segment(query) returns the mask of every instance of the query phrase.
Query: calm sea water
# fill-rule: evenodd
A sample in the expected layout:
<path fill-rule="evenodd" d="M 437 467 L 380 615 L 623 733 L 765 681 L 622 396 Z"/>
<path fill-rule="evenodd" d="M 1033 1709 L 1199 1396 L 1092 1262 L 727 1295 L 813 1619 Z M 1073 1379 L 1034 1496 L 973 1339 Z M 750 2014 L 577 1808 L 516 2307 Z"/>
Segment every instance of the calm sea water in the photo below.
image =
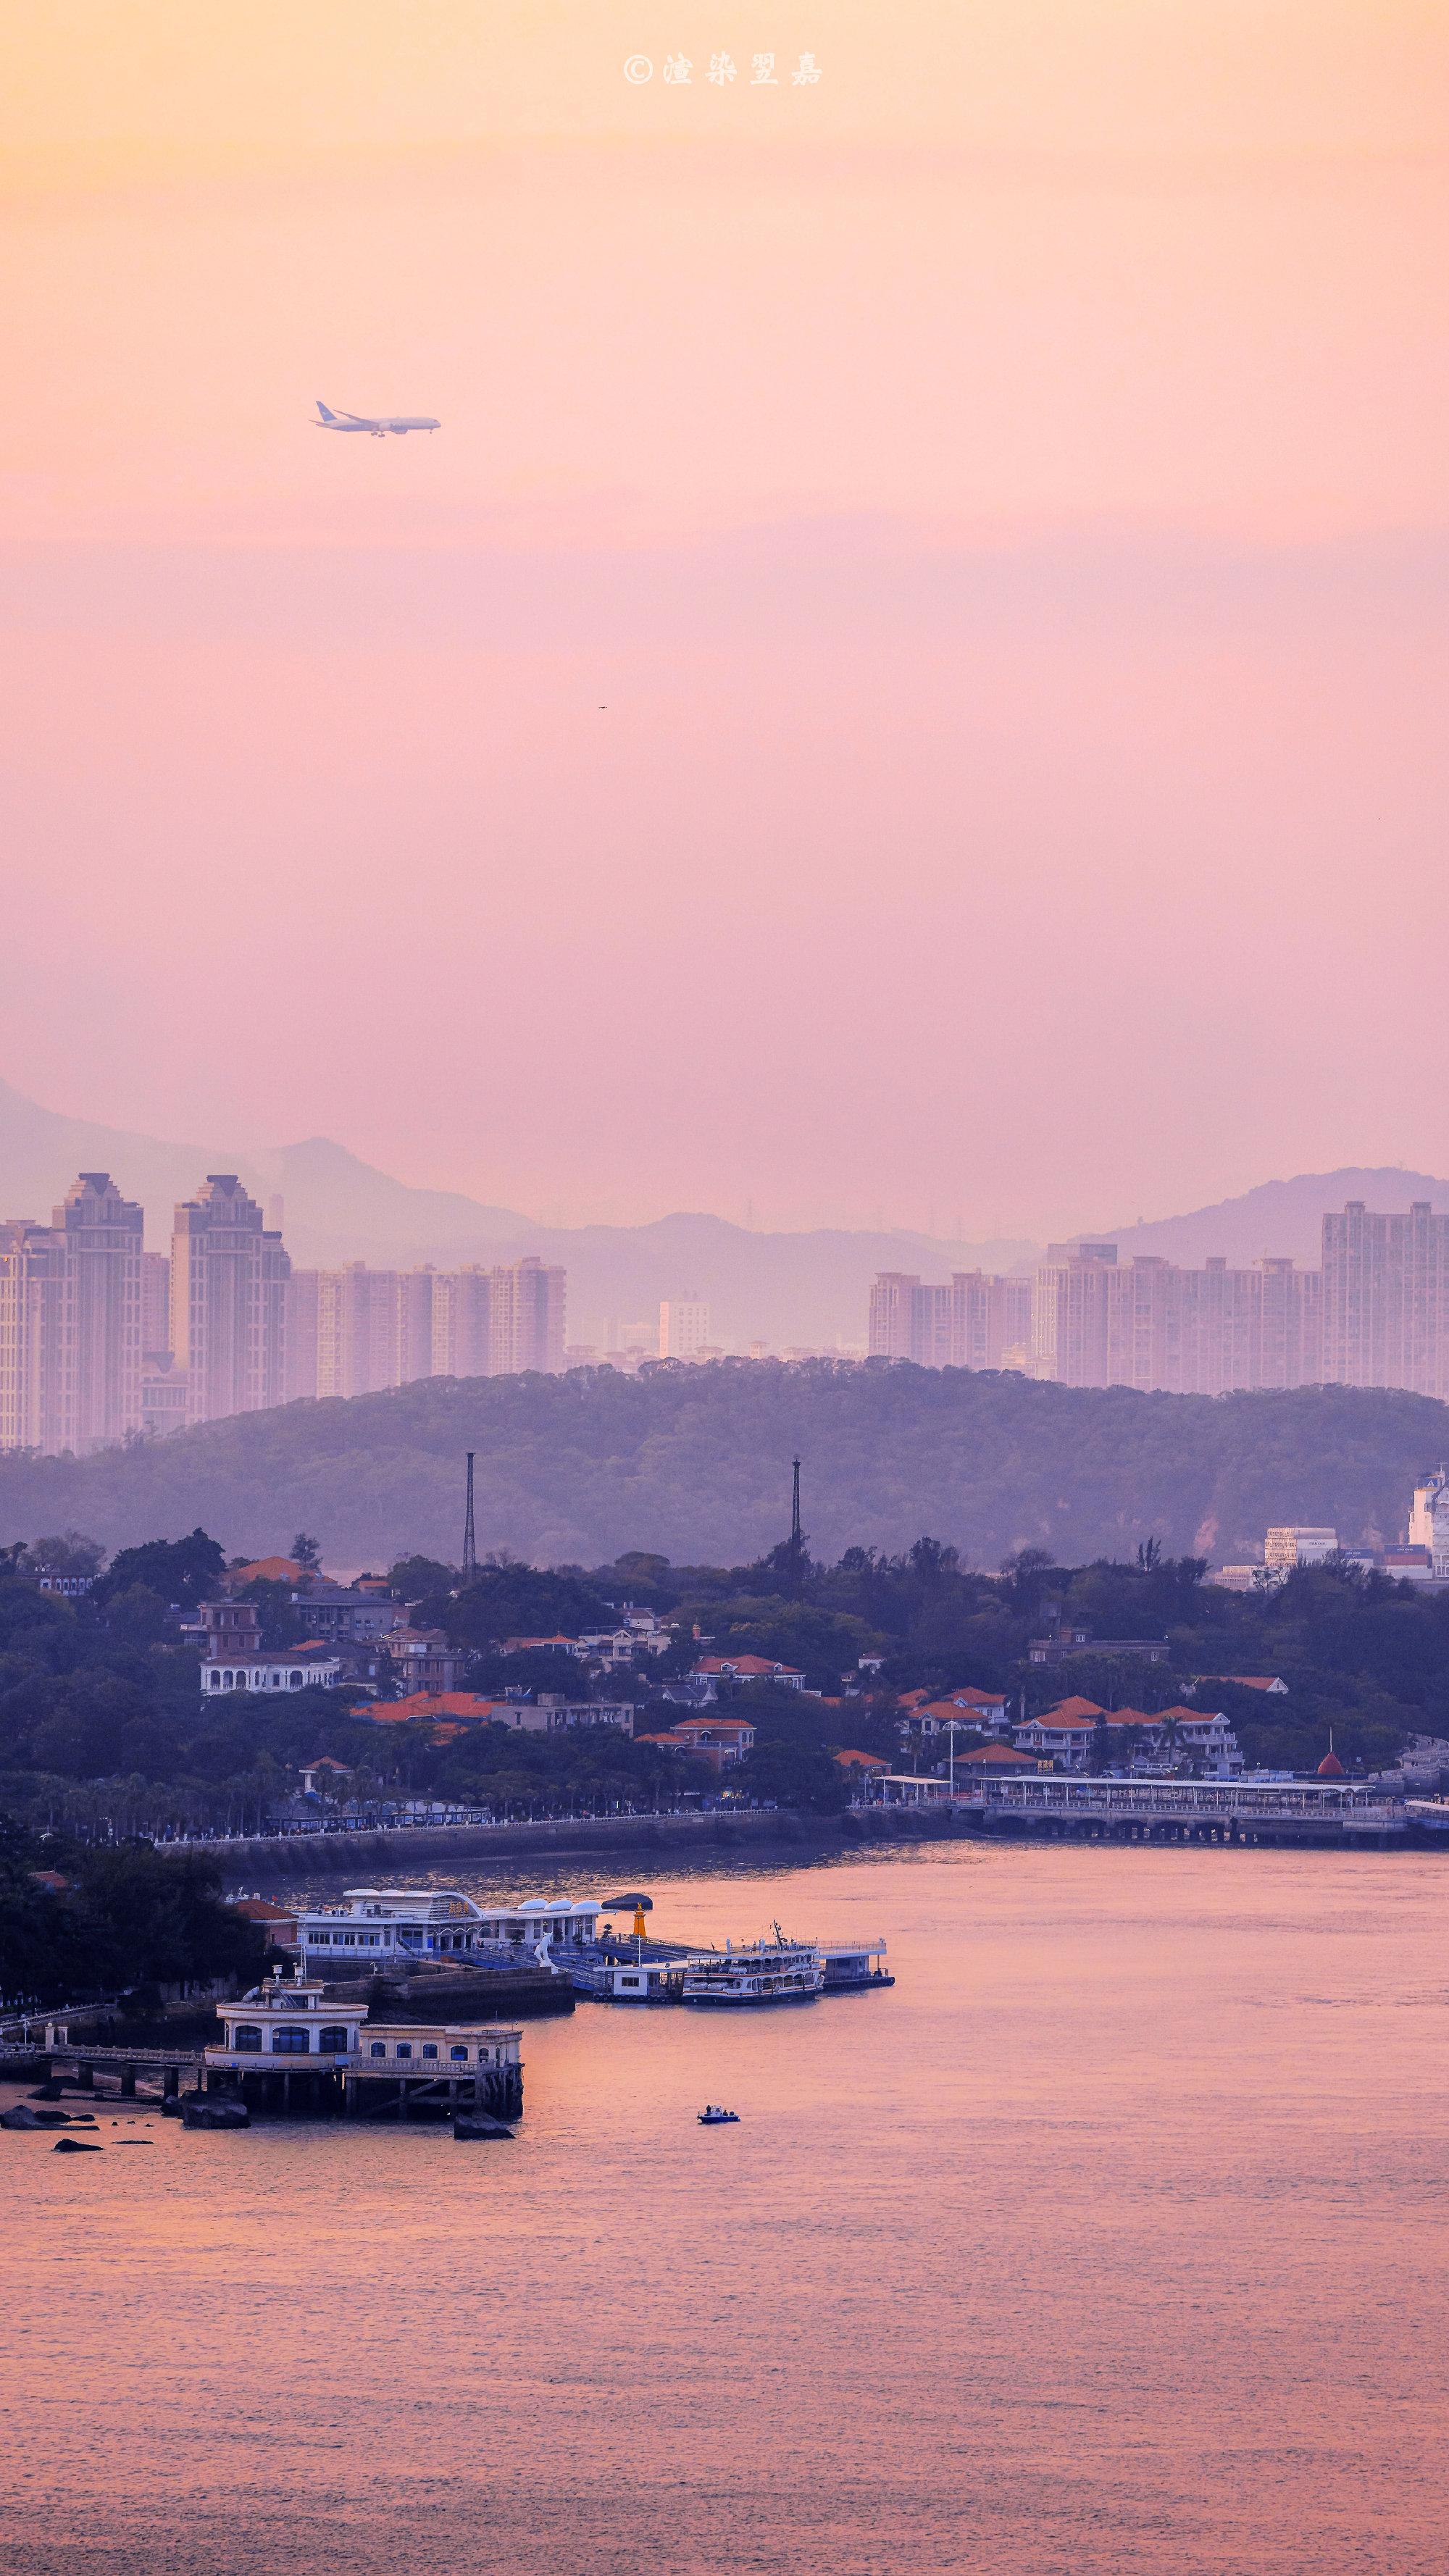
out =
<path fill-rule="evenodd" d="M 1449 2353 L 1449 1869 L 1434 1857 L 1046 1847 L 928 1849 L 805 1871 L 654 1879 L 655 1928 L 705 1938 L 763 1930 L 890 1938 L 896 1989 L 743 2020 L 593 2007 L 525 2030 L 527 2114 L 516 2144 L 461 2147 L 444 2130 L 295 2123 L 209 2137 L 154 2118 L 102 2127 L 103 2156 L 55 2158 L 44 2139 L 0 2133 L 4 2253 L 0 2322 L 4 2570 L 355 2571 L 371 2576 L 481 2564 L 532 2576 L 685 2576 L 711 2569 L 850 2576 L 969 2570 L 976 2576 L 1419 2576 L 1443 2568 L 1443 2440 Z M 692 2116 L 708 2097 L 738 2108 L 740 2127 L 709 2133 Z"/>

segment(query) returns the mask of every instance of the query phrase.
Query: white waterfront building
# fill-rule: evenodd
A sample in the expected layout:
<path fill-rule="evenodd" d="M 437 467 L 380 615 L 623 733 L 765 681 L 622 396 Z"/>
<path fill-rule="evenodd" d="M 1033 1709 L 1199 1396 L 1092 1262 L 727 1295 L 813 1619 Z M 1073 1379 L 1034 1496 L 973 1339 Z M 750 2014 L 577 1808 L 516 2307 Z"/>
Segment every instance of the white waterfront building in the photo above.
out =
<path fill-rule="evenodd" d="M 298 1910 L 297 1948 L 308 1967 L 331 1974 L 350 1963 L 381 1968 L 415 1961 L 466 1960 L 472 1953 L 512 1953 L 526 1960 L 538 1957 L 541 1947 L 572 1950 L 594 1946 L 601 1909 L 600 1901 L 532 1898 L 512 1906 L 483 1907 L 457 1889 L 355 1888 L 344 1891 L 341 1903 Z"/>
<path fill-rule="evenodd" d="M 353 2109 L 359 2100 L 358 2088 L 376 2080 L 396 2085 L 399 2109 L 405 2113 L 410 2099 L 440 2103 L 446 2097 L 451 2106 L 492 2101 L 514 2118 L 521 2109 L 521 2030 L 500 2025 L 370 2022 L 366 2003 L 341 2001 L 299 1968 L 294 1978 L 273 1977 L 238 2000 L 221 2006 L 222 2041 L 204 2050 L 205 2090 L 236 2093 L 252 2077 L 279 2078 L 283 2107 L 292 2099 L 295 2078 L 305 2079 L 302 2097 L 315 2103 L 331 2094 Z"/>

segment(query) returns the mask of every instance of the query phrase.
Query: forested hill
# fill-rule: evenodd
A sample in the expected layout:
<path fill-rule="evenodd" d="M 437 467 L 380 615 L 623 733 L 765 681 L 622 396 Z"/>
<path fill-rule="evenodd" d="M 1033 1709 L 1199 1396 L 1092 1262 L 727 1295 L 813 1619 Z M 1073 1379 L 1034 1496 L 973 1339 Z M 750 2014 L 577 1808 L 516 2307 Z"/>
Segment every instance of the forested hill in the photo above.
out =
<path fill-rule="evenodd" d="M 330 1567 L 381 1567 L 414 1550 L 456 1561 L 461 1543 L 464 1450 L 478 1452 L 478 1550 L 503 1549 L 539 1563 L 606 1563 L 628 1548 L 658 1551 L 677 1562 L 747 1562 L 788 1530 L 791 1456 L 804 1459 L 805 1526 L 816 1554 L 832 1559 L 853 1543 L 898 1550 L 926 1531 L 988 1570 L 1021 1545 L 1046 1546 L 1060 1562 L 1131 1555 L 1142 1538 L 1230 1562 L 1276 1521 L 1333 1525 L 1347 1542 L 1403 1529 L 1415 1477 L 1449 1450 L 1449 1415 L 1439 1402 L 1403 1393 L 1331 1389 L 1213 1398 L 1068 1389 L 1005 1375 L 925 1371 L 907 1363 L 729 1362 L 693 1367 L 661 1362 L 632 1379 L 607 1370 L 496 1380 L 428 1380 L 389 1394 L 287 1407 L 81 1460 L 0 1460 L 0 1542 L 75 1526 L 112 1548 L 205 1525 L 231 1553 L 273 1550 L 301 1527 L 317 1534 Z"/>

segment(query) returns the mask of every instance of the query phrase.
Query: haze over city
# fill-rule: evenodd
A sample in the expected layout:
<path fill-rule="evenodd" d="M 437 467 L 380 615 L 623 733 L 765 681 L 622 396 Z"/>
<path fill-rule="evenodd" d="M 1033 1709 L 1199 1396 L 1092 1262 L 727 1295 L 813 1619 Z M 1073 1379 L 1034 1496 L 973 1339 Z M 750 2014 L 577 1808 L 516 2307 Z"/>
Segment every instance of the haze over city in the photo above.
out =
<path fill-rule="evenodd" d="M 0 14 L 0 800 L 0 2179 L 0 2576 L 421 2576 L 474 2564 L 530 2576 L 1441 2576 L 1449 2305 L 1449 1088 L 1445 1084 L 1449 13 L 1423 0 L 14 0 Z"/>
<path fill-rule="evenodd" d="M 623 81 L 636 46 L 660 64 L 678 36 L 666 7 L 401 11 L 378 0 L 230 12 L 150 0 L 142 18 L 93 6 L 12 9 L 3 35 L 8 454 L 0 492 L 12 878 L 0 982 L 6 1076 L 53 1108 L 159 1134 L 284 1142 L 322 1131 L 397 1174 L 572 1223 L 702 1208 L 771 1225 L 843 1223 L 1030 1238 L 1176 1212 L 1290 1171 L 1449 1162 L 1442 1085 L 1414 1077 L 1410 1032 L 1434 1025 L 1444 930 L 1442 144 L 1445 26 L 1419 5 L 1038 5 L 981 15 L 938 4 L 778 10 L 779 89 L 708 84 L 709 46 L 752 47 L 738 5 L 719 6 L 688 86 Z M 438 415 L 437 436 L 379 442 L 314 435 L 314 399 Z M 788 67 L 811 45 L 823 77 L 792 88 Z"/>

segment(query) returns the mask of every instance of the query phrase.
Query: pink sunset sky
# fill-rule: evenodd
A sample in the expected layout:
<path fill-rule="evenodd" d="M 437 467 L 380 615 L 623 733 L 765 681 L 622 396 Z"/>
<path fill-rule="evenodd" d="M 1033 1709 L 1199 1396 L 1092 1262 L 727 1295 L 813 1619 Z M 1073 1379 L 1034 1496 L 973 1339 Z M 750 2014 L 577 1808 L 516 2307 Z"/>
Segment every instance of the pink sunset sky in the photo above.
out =
<path fill-rule="evenodd" d="M 892 1223 L 1035 1235 L 1171 1212 L 1288 1171 L 1383 1160 L 1449 1172 L 1449 1092 L 1440 1066 L 1446 936 L 1446 158 L 1449 14 L 1420 0 L 928 0 L 9 0 L 0 34 L 0 291 L 6 316 L 0 526 L 5 881 L 0 1075 L 54 1108 L 179 1137 L 273 1143 L 323 1131 L 396 1172 L 570 1222 L 705 1207 L 764 1223 Z M 315 397 L 338 407 L 438 413 L 436 437 L 378 442 L 318 434 Z"/>

